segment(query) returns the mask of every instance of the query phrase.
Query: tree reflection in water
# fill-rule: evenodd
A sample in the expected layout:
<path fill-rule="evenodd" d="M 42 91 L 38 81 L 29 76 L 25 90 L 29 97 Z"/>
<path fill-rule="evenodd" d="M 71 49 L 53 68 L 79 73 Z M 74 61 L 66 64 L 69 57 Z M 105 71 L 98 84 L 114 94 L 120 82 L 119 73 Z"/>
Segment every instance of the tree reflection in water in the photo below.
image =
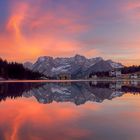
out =
<path fill-rule="evenodd" d="M 68 82 L 66 83 L 0 83 L 0 101 L 5 100 L 9 97 L 9 98 L 14 99 L 18 97 L 30 97 L 34 96 L 36 98 L 39 103 L 43 103 L 45 104 L 54 102 L 52 101 L 61 102 L 71 102 L 76 104 L 77 105 L 83 104 L 89 101 L 102 103 L 105 99 L 111 100 L 114 98 L 121 96 L 128 93 L 136 94 L 140 94 L 140 87 L 139 83 L 132 83 L 112 82 L 71 82 L 73 83 Z"/>

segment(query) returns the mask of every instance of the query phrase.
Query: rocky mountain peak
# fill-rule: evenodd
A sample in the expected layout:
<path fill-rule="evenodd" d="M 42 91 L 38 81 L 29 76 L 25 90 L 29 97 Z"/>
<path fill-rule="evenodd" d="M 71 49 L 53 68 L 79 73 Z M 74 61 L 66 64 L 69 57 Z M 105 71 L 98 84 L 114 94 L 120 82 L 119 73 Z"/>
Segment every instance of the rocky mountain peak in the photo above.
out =
<path fill-rule="evenodd" d="M 53 57 L 47 56 L 42 56 L 38 58 L 37 61 L 38 62 L 51 61 L 53 61 Z"/>
<path fill-rule="evenodd" d="M 45 56 L 39 57 L 35 63 L 33 64 L 31 64 L 28 62 L 24 64 L 24 67 L 28 68 L 34 71 L 36 71 L 42 73 L 47 76 L 49 76 L 58 77 L 56 76 L 63 73 L 68 74 L 69 74 L 75 78 L 83 78 L 93 72 L 97 72 L 108 71 L 114 68 L 122 68 L 123 66 L 122 64 L 114 62 L 111 60 L 104 60 L 104 59 L 100 57 L 92 58 L 89 59 L 84 56 L 77 54 L 73 57 L 67 58 L 54 58 L 49 56 Z"/>

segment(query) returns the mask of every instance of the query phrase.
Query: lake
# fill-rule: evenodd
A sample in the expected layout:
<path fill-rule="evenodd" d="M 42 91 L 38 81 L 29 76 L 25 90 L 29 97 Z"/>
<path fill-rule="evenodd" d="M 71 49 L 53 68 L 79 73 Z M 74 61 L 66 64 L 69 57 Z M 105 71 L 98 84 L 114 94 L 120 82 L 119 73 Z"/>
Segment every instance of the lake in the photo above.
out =
<path fill-rule="evenodd" d="M 82 82 L 51 82 L 47 83 L 43 82 L 10 82 L 0 83 L 0 139 L 3 140 L 139 140 L 140 138 L 140 84 L 138 81 L 120 82 L 98 82 L 94 81 L 86 82 Z"/>

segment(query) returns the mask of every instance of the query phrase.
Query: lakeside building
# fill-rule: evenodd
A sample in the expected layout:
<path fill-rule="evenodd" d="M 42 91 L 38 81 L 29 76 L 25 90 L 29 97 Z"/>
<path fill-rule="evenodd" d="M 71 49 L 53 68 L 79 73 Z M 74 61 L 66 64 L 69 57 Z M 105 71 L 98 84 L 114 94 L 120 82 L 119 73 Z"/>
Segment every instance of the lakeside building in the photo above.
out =
<path fill-rule="evenodd" d="M 97 79 L 99 77 L 96 75 L 97 74 L 91 76 L 92 79 Z"/>
<path fill-rule="evenodd" d="M 67 73 L 62 73 L 58 75 L 57 74 L 57 79 L 60 80 L 70 80 L 71 79 L 71 75 Z"/>
<path fill-rule="evenodd" d="M 110 71 L 109 74 L 110 77 L 121 77 L 122 75 L 122 73 L 120 69 L 114 69 Z"/>
<path fill-rule="evenodd" d="M 135 79 L 139 78 L 139 75 L 135 73 L 134 73 L 130 75 L 130 79 Z"/>
<path fill-rule="evenodd" d="M 128 74 L 122 74 L 122 78 L 125 79 L 139 79 L 140 77 L 140 73 L 138 72 L 134 73 Z"/>

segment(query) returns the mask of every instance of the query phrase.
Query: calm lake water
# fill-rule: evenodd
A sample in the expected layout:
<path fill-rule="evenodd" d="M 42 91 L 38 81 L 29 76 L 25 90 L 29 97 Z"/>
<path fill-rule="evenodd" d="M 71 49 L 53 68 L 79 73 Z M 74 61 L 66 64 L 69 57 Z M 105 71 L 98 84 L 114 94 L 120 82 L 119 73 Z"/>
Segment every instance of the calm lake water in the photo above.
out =
<path fill-rule="evenodd" d="M 88 82 L 46 83 L 0 83 L 0 140 L 140 140 L 140 83 L 133 81 L 124 83 L 120 82 L 97 82 Z"/>

